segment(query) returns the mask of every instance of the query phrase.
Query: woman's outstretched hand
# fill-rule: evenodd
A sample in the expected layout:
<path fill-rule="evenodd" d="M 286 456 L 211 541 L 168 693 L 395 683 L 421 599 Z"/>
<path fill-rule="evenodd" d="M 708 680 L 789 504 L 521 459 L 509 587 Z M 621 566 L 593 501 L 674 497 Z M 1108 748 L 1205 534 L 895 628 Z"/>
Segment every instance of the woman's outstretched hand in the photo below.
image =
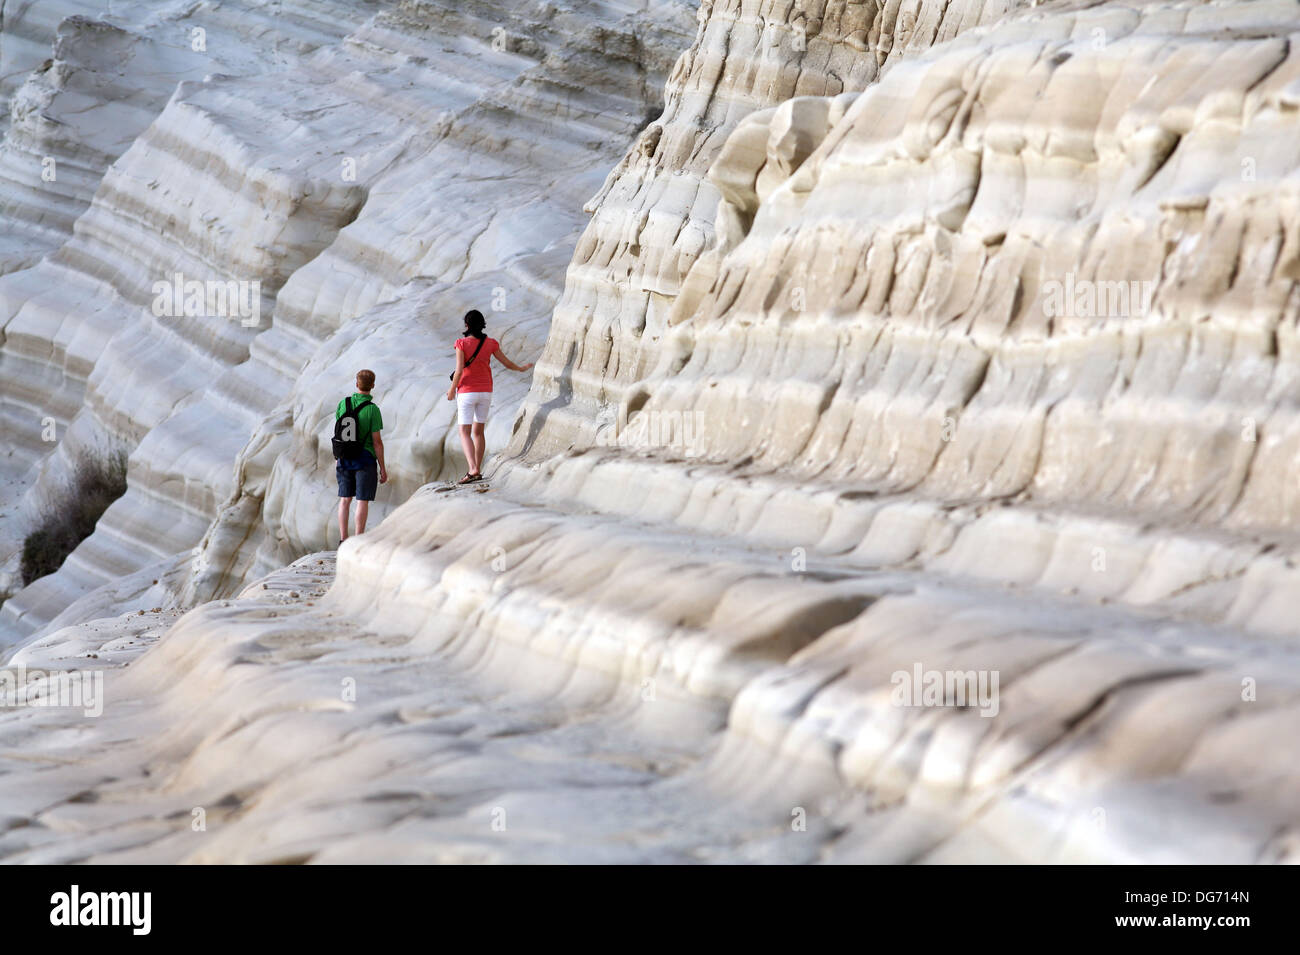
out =
<path fill-rule="evenodd" d="M 527 363 L 521 366 L 521 371 L 526 371 L 534 367 L 534 363 Z"/>

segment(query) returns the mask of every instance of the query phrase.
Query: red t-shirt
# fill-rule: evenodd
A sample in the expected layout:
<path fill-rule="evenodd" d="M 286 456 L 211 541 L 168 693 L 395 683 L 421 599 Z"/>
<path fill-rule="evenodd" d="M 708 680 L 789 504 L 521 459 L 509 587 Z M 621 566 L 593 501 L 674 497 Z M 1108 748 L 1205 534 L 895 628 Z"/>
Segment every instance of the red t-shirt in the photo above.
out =
<path fill-rule="evenodd" d="M 478 392 L 493 392 L 493 383 L 490 362 L 491 357 L 500 347 L 498 341 L 489 337 L 483 343 L 472 363 L 466 365 L 461 377 L 457 393 Z M 455 348 L 464 353 L 464 359 L 467 363 L 479 347 L 479 339 L 472 337 L 464 337 L 456 341 Z"/>

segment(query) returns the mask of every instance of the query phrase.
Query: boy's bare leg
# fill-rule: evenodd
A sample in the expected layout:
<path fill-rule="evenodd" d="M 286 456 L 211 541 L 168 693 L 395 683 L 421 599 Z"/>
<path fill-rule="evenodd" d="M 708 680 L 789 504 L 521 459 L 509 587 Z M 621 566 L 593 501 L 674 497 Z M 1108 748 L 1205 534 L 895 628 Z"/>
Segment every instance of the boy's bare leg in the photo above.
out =
<path fill-rule="evenodd" d="M 472 426 L 473 432 L 472 436 L 475 451 L 474 466 L 471 473 L 479 474 L 481 472 L 485 449 L 484 423 L 474 423 Z"/>
<path fill-rule="evenodd" d="M 358 535 L 364 533 L 368 515 L 368 501 L 358 500 L 355 521 L 355 533 Z"/>
<path fill-rule="evenodd" d="M 340 543 L 346 540 L 348 536 L 347 532 L 348 514 L 352 502 L 352 498 L 339 498 L 338 520 L 340 533 Z M 357 514 L 360 515 L 360 509 Z"/>

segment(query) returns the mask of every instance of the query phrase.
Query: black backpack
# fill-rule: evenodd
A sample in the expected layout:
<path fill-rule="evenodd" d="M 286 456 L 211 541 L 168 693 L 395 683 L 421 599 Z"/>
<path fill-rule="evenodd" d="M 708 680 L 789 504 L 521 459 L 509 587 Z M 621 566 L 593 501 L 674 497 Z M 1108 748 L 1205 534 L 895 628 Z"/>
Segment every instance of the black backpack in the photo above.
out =
<path fill-rule="evenodd" d="M 364 449 L 364 440 L 367 435 L 361 435 L 358 414 L 361 409 L 372 402 L 370 398 L 364 399 L 354 407 L 351 396 L 347 396 L 345 412 L 335 422 L 332 446 L 334 458 L 342 460 L 355 460 L 360 458 Z"/>

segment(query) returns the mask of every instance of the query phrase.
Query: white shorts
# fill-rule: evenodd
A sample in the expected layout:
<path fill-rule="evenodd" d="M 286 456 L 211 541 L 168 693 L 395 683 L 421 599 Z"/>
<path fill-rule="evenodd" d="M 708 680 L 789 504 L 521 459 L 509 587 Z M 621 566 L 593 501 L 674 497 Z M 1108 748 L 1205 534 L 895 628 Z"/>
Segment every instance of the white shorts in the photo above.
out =
<path fill-rule="evenodd" d="M 457 394 L 457 401 L 459 424 L 464 425 L 475 423 L 486 423 L 491 403 L 492 392 L 462 392 Z"/>

